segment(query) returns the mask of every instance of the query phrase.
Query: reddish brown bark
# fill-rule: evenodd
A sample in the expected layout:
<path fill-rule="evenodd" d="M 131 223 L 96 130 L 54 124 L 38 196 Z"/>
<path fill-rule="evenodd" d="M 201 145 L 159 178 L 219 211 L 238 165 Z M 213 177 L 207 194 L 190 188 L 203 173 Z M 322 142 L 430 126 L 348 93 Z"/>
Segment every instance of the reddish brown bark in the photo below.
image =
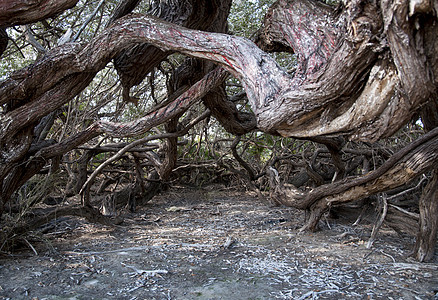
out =
<path fill-rule="evenodd" d="M 118 2 L 117 6 L 114 10 L 113 14 L 109 20 L 107 24 L 107 26 L 109 26 L 116 20 L 132 12 L 137 6 L 140 2 L 140 0 L 123 0 Z"/>
<path fill-rule="evenodd" d="M 225 70 L 218 68 L 207 75 L 179 97 L 167 105 L 159 109 L 148 114 L 144 117 L 133 122 L 125 123 L 121 124 L 101 121 L 94 124 L 84 131 L 72 136 L 65 140 L 52 146 L 46 147 L 40 150 L 25 164 L 15 166 L 15 161 L 28 159 L 27 151 L 32 142 L 31 133 L 19 135 L 20 139 L 16 138 L 12 139 L 5 143 L 8 147 L 15 146 L 12 157 L 9 152 L 1 158 L 6 162 L 0 166 L 0 171 L 5 173 L 2 183 L 2 205 L 6 202 L 15 190 L 40 170 L 44 166 L 48 159 L 61 155 L 101 134 L 106 133 L 113 136 L 135 136 L 146 132 L 153 127 L 163 123 L 173 117 L 182 113 L 192 105 L 197 102 L 213 88 L 222 83 L 228 74 Z M 13 172 L 9 172 L 14 167 L 19 168 Z M 69 82 L 74 85 L 75 81 Z M 9 177 L 5 176 L 9 173 Z"/>
<path fill-rule="evenodd" d="M 74 7 L 79 0 L 6 0 L 0 0 L 0 26 L 8 26 L 32 23 L 51 17 L 55 16 L 70 8 Z"/>
<path fill-rule="evenodd" d="M 4 108 L 0 117 L 0 174 L 3 204 L 8 195 L 24 180 L 42 164 L 38 159 L 61 154 L 103 132 L 116 136 L 132 136 L 144 133 L 152 127 L 167 121 L 182 112 L 223 81 L 227 71 L 242 81 L 259 128 L 265 132 L 287 136 L 306 138 L 335 135 L 344 135 L 351 139 L 374 141 L 392 134 L 407 122 L 427 102 L 436 99 L 438 78 L 437 23 L 431 7 L 411 12 L 406 1 L 359 1 L 349 2 L 337 11 L 316 1 L 304 0 L 279 0 L 270 10 L 257 40 L 258 45 L 268 50 L 280 49 L 293 50 L 298 58 L 297 71 L 291 75 L 278 66 L 274 59 L 249 40 L 231 35 L 193 30 L 146 15 L 130 15 L 120 19 L 87 44 L 69 43 L 53 49 L 33 65 L 16 72 L 0 84 L 0 104 Z M 176 51 L 186 55 L 214 62 L 223 67 L 209 74 L 173 102 L 133 122 L 122 124 L 99 121 L 86 131 L 59 143 L 42 149 L 33 158 L 28 153 L 33 141 L 32 128 L 46 115 L 68 102 L 91 82 L 97 72 L 103 68 L 115 57 L 125 90 L 125 98 L 129 98 L 129 88 L 141 81 L 146 73 L 171 51 Z M 312 218 L 307 228 L 313 229 L 321 214 L 331 206 L 402 184 L 428 169 L 436 162 L 437 144 L 436 131 L 432 131 L 392 158 L 376 171 L 361 178 L 347 179 L 304 195 L 294 190 L 292 200 L 288 200 L 284 190 L 278 191 L 279 201 L 296 207 L 312 209 Z M 219 1 L 198 2 L 189 13 L 186 1 L 177 1 L 181 15 L 168 19 L 185 26 L 204 29 L 225 4 Z M 230 115 L 234 124 L 228 127 L 238 133 L 253 127 L 252 117 L 240 113 L 221 97 L 205 99 L 205 103 L 223 124 Z M 26 170 L 18 169 L 28 163 L 34 164 Z M 196 15 L 197 10 L 202 11 L 202 19 Z M 166 12 L 160 5 L 153 9 Z M 6 175 L 15 167 L 11 177 Z"/>
<path fill-rule="evenodd" d="M 9 39 L 7 34 L 6 29 L 5 27 L 0 27 L 0 57 L 6 49 L 8 45 L 8 41 Z"/>
<path fill-rule="evenodd" d="M 304 73 L 310 74 L 325 64 L 324 74 L 319 77 L 313 92 L 315 96 L 319 86 L 329 88 L 323 90 L 328 97 L 333 87 L 340 88 L 338 96 L 325 102 L 325 107 L 321 106 L 319 110 L 312 108 L 313 113 L 300 121 L 294 121 L 295 126 L 286 125 L 283 134 L 304 137 L 327 134 L 344 133 L 355 139 L 374 141 L 381 137 L 390 136 L 411 118 L 418 107 L 436 93 L 436 85 L 430 75 L 434 72 L 428 67 L 432 64 L 436 66 L 436 56 L 431 49 L 436 49 L 436 31 L 436 23 L 429 6 L 429 15 L 422 14 L 407 16 L 408 2 L 383 1 L 379 8 L 364 2 L 348 3 L 344 11 L 348 11 L 348 16 L 342 14 L 336 18 L 333 13 L 328 13 L 335 21 L 327 28 L 326 24 L 331 22 L 309 13 L 328 9 L 322 4 L 317 4 L 311 1 L 291 1 L 281 0 L 272 6 L 265 20 L 264 28 L 259 35 L 258 43 L 267 49 L 276 43 L 285 47 L 290 46 L 297 52 L 300 63 L 297 73 L 303 75 L 303 66 L 308 68 Z M 388 43 L 393 54 L 397 52 L 394 66 L 383 57 L 373 67 L 364 90 L 360 94 L 348 93 L 343 95 L 341 86 L 335 82 L 324 86 L 325 75 L 344 81 L 343 75 L 335 72 L 343 72 L 343 65 L 336 66 L 336 62 L 349 65 L 353 62 L 351 58 L 361 53 L 366 56 L 362 59 L 372 59 L 372 53 L 386 50 L 380 36 L 388 30 L 389 36 Z M 328 42 L 336 36 L 338 48 L 333 49 Z M 317 101 L 306 96 L 306 100 L 318 105 L 322 97 Z M 288 11 L 297 11 L 295 22 L 290 15 Z M 338 56 L 351 51 L 355 51 L 343 59 Z M 297 40 L 285 38 L 301 35 Z M 347 29 L 343 32 L 336 29 L 343 26 Z M 427 26 L 415 27 L 416 22 Z M 369 66 L 374 65 L 373 61 L 369 61 Z M 292 21 L 283 22 L 285 18 Z M 335 34 L 330 34 L 333 28 Z M 311 29 L 307 34 L 306 28 Z M 344 80 L 351 81 L 351 77 Z M 419 70 L 414 72 L 408 70 Z"/>
<path fill-rule="evenodd" d="M 128 39 L 124 39 L 125 33 L 129 37 L 130 25 L 126 24 L 121 27 L 115 26 L 107 29 L 105 33 L 86 46 L 75 43 L 66 44 L 48 52 L 44 57 L 33 65 L 15 73 L 7 80 L 0 83 L 0 105 L 4 105 L 5 113 L 0 116 L 0 160 L 1 164 L 0 171 L 2 181 L 19 160 L 26 160 L 26 154 L 32 142 L 32 128 L 41 118 L 69 101 L 89 84 L 97 72 L 105 66 L 115 55 L 128 46 L 145 40 L 136 38 L 132 35 Z M 174 109 L 179 109 L 185 106 L 185 110 L 192 98 L 186 97 L 147 117 L 121 127 L 115 128 L 112 124 L 103 122 L 93 129 L 93 135 L 86 135 L 90 138 L 104 131 L 108 132 L 113 131 L 114 135 L 121 134 L 134 135 L 144 131 L 144 126 L 148 126 L 148 119 L 155 118 L 152 124 L 159 124 L 154 121 L 163 122 L 171 117 L 166 115 Z M 2 182 L 2 191 L 13 191 L 15 186 Z M 79 145 L 86 140 L 70 141 L 71 145 Z M 191 89 L 189 96 L 194 96 L 195 101 L 199 100 Z M 183 12 L 174 12 L 170 15 L 174 17 Z M 155 58 L 154 64 L 160 61 L 163 57 Z M 148 57 L 148 62 L 154 61 L 153 57 Z M 188 17 L 180 15 L 183 20 Z M 21 178 L 29 178 L 25 176 Z"/>
<path fill-rule="evenodd" d="M 298 54 L 298 68 L 296 76 L 300 76 L 303 80 L 310 75 L 318 71 L 327 62 L 338 46 L 341 34 L 336 28 L 337 18 L 333 8 L 318 1 L 289 1 L 281 0 L 274 3 L 270 8 L 265 17 L 263 28 L 258 32 L 257 43 L 262 49 L 277 51 L 278 44 L 287 49 L 291 49 Z"/>
<path fill-rule="evenodd" d="M 224 32 L 215 27 L 214 23 L 220 24 L 219 26 L 225 25 L 231 4 L 230 0 L 225 1 L 215 0 L 204 1 L 194 0 L 183 0 L 173 2 L 171 6 L 167 2 L 159 1 L 152 1 L 151 7 L 149 14 L 171 23 L 183 26 L 187 28 L 218 32 Z M 116 57 L 114 63 L 119 75 L 124 88 L 123 95 L 125 101 L 136 103 L 137 100 L 130 97 L 129 92 L 130 88 L 141 83 L 147 74 L 153 70 L 161 61 L 171 53 L 170 51 L 163 51 L 148 43 L 139 43 L 126 49 Z"/>
<path fill-rule="evenodd" d="M 391 63 L 383 61 L 375 66 L 364 91 L 358 99 L 359 103 L 352 101 L 357 98 L 358 89 L 377 56 L 373 49 L 377 46 L 373 41 L 375 29 L 369 31 L 368 26 L 375 27 L 381 25 L 374 17 L 379 14 L 375 7 L 367 5 L 364 14 L 357 18 L 366 18 L 368 25 L 363 28 L 357 24 L 358 20 L 349 20 L 342 14 L 335 22 L 328 19 L 325 24 L 328 28 L 334 28 L 340 22 L 341 28 L 351 22 L 354 29 L 351 35 L 346 35 L 336 43 L 336 51 L 330 50 L 324 54 L 323 59 L 309 65 L 308 58 L 302 60 L 308 67 L 306 72 L 298 72 L 293 78 L 285 73 L 271 58 L 250 42 L 242 38 L 213 33 L 207 33 L 190 30 L 146 16 L 136 16 L 122 19 L 77 54 L 71 53 L 63 56 L 64 60 L 51 56 L 50 69 L 58 64 L 78 62 L 63 74 L 54 74 L 53 78 L 66 77 L 71 72 L 97 69 L 124 45 L 134 42 L 146 41 L 164 49 L 177 51 L 197 57 L 212 60 L 221 64 L 241 80 L 245 87 L 252 107 L 257 117 L 258 127 L 265 131 L 291 136 L 311 136 L 346 131 L 355 138 L 373 140 L 392 133 L 406 123 L 412 115 L 412 112 L 429 98 L 431 91 L 430 80 L 424 79 L 416 85 L 416 89 L 423 85 L 425 93 L 396 93 L 394 97 L 387 98 L 402 86 Z M 22 81 L 18 90 L 16 80 L 5 82 L 1 88 L 16 98 L 26 90 L 32 90 L 37 94 L 47 89 L 53 82 L 40 82 L 35 78 L 38 72 L 28 70 L 32 73 Z M 338 124 L 339 118 L 347 120 L 360 113 L 356 129 Z M 375 126 L 370 120 L 381 122 L 379 115 L 386 120 L 391 120 L 385 128 Z M 35 69 L 50 73 L 42 63 Z M 402 42 L 394 38 L 394 44 Z M 378 109 L 370 109 L 375 103 Z M 102 48 L 102 52 L 91 51 Z M 339 112 L 345 112 L 340 116 L 335 116 Z M 309 47 L 318 47 L 322 45 L 316 44 Z M 386 73 L 386 80 L 380 79 Z M 24 77 L 23 73 L 15 77 Z M 6 101 L 0 97 L 0 103 Z M 353 43 L 348 38 L 355 38 Z M 306 50 L 302 55 L 309 55 Z M 322 37 L 323 42 L 329 38 Z M 27 83 L 33 85 L 26 88 Z"/>

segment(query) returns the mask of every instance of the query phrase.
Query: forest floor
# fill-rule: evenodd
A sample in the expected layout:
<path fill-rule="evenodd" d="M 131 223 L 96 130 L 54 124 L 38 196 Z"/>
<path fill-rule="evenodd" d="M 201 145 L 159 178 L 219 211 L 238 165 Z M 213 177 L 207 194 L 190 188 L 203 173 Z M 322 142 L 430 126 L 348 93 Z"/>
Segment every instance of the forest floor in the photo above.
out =
<path fill-rule="evenodd" d="M 365 221 L 356 226 L 344 218 L 326 219 L 321 224 L 322 231 L 314 233 L 299 233 L 298 229 L 303 225 L 304 212 L 288 208 L 271 206 L 253 195 L 216 186 L 200 190 L 175 188 L 155 198 L 135 213 L 122 213 L 123 222 L 114 226 L 91 224 L 80 218 L 59 218 L 39 242 L 28 241 L 35 249 L 12 254 L 3 254 L 0 258 L 0 299 L 376 299 L 438 299 L 438 258 L 431 263 L 418 263 L 406 257 L 414 241 L 413 237 L 401 236 L 386 226 L 382 227 L 372 248 L 365 248 L 373 225 Z"/>

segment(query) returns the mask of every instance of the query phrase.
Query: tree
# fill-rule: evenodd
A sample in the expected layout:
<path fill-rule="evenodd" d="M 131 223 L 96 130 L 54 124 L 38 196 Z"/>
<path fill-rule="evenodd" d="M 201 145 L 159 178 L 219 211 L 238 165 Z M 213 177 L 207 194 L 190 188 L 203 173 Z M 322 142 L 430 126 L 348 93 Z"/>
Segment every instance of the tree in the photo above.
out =
<path fill-rule="evenodd" d="M 164 1 L 151 1 L 148 14 L 130 14 L 140 1 L 123 1 L 115 8 L 106 28 L 98 31 L 95 36 L 84 43 L 68 42 L 52 48 L 33 64 L 14 72 L 0 84 L 1 125 L 0 144 L 1 213 L 10 199 L 12 194 L 51 160 L 53 166 L 59 157 L 101 135 L 116 137 L 143 137 L 121 149 L 114 157 L 98 167 L 90 177 L 81 179 L 84 208 L 91 207 L 88 199 L 90 185 L 101 169 L 134 147 L 155 138 L 166 138 L 165 155 L 162 161 L 148 157 L 157 170 L 152 179 L 166 180 L 175 166 L 178 136 L 186 134 L 189 128 L 211 113 L 230 133 L 241 135 L 256 129 L 272 135 L 314 140 L 327 146 L 339 174 L 344 170 L 338 154 L 346 140 L 373 142 L 392 135 L 420 113 L 428 132 L 396 153 L 375 171 L 358 178 L 345 178 L 305 193 L 282 184 L 274 169 L 268 169 L 272 185 L 271 197 L 279 203 L 311 211 L 306 229 L 315 230 L 321 215 L 331 207 L 400 186 L 432 169 L 438 158 L 436 99 L 438 65 L 436 11 L 438 5 L 431 1 L 344 1 L 335 6 L 312 0 L 278 0 L 269 9 L 253 41 L 226 33 L 226 22 L 232 1 L 214 1 L 180 0 L 170 4 Z M 103 119 L 95 121 L 87 128 L 58 141 L 46 140 L 47 131 L 38 128 L 51 128 L 60 108 L 89 86 L 98 73 L 113 61 L 121 80 L 123 101 L 138 104 L 139 100 L 131 95 L 131 89 L 142 82 L 147 75 L 175 51 L 189 58 L 175 70 L 170 81 L 168 101 L 161 102 L 158 107 L 130 122 L 111 122 Z M 33 7 L 18 10 L 12 5 L 0 13 L 1 26 L 5 27 L 42 20 L 74 5 L 70 1 L 52 1 L 46 12 L 36 13 Z M 244 111 L 227 97 L 223 83 L 229 75 L 239 79 L 245 91 L 251 111 Z M 418 235 L 416 254 L 420 260 L 429 259 L 433 253 L 437 224 L 433 223 Z M 436 203 L 436 174 L 423 194 L 421 222 L 428 223 L 436 214 L 436 206 L 423 203 Z M 296 55 L 297 65 L 291 74 L 281 67 L 268 52 L 290 52 Z M 201 100 L 208 109 L 205 114 L 182 123 L 178 118 Z M 144 135 L 152 128 L 166 122 L 166 133 L 153 137 Z M 145 190 L 145 185 L 139 184 L 138 188 Z"/>

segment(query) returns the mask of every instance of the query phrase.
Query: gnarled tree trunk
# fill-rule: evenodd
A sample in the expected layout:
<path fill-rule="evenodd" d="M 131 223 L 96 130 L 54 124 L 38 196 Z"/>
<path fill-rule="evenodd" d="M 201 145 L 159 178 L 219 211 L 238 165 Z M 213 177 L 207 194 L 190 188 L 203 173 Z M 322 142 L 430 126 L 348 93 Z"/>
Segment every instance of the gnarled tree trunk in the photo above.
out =
<path fill-rule="evenodd" d="M 48 158 L 61 155 L 101 134 L 123 137 L 140 135 L 180 114 L 220 85 L 229 73 L 241 81 L 255 116 L 242 114 L 222 97 L 204 99 L 205 103 L 223 124 L 229 116 L 233 122 L 226 128 L 238 134 L 256 127 L 267 133 L 291 137 L 308 138 L 323 138 L 341 136 L 352 140 L 373 141 L 390 136 L 402 127 L 427 103 L 436 99 L 438 82 L 438 48 L 436 8 L 431 1 L 400 1 L 392 0 L 370 1 L 344 1 L 345 5 L 335 9 L 319 1 L 305 0 L 278 0 L 270 9 L 254 43 L 247 39 L 231 35 L 190 29 L 194 28 L 206 30 L 222 9 L 229 8 L 230 2 L 182 0 L 176 2 L 177 14 L 170 14 L 172 7 L 164 5 L 165 1 L 153 1 L 151 11 L 157 16 L 169 16 L 168 22 L 150 15 L 127 15 L 118 19 L 133 7 L 121 8 L 117 20 L 87 44 L 67 43 L 50 50 L 39 60 L 32 65 L 14 73 L 0 84 L 0 161 L 1 207 L 5 204 L 12 192 L 41 168 Z M 121 77 L 125 101 L 136 101 L 129 96 L 129 89 L 140 82 L 151 69 L 172 51 L 212 62 L 220 66 L 199 79 L 175 100 L 135 121 L 122 124 L 98 120 L 84 131 L 49 146 L 43 145 L 33 137 L 34 128 L 45 116 L 61 107 L 88 86 L 98 72 L 113 59 Z M 379 169 L 360 178 L 348 178 L 305 194 L 292 189 L 278 188 L 275 196 L 280 203 L 311 210 L 311 218 L 306 228 L 314 230 L 322 212 L 332 206 L 403 184 L 430 169 L 437 161 L 438 145 L 436 128 L 396 154 Z M 263 50 L 270 51 L 292 51 L 297 55 L 298 65 L 294 74 L 288 74 Z M 6 26 L 34 18 L 23 19 L 0 24 Z M 36 154 L 29 152 L 33 148 L 39 149 Z M 53 0 L 48 3 L 68 3 Z M 169 159 L 169 171 L 173 164 Z"/>

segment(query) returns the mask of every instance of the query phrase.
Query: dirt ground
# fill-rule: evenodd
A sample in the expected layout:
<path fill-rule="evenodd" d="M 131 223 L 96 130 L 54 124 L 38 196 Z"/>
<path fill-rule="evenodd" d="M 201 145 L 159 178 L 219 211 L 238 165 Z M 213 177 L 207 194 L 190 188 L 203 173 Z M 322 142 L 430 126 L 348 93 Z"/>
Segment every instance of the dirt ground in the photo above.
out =
<path fill-rule="evenodd" d="M 79 218 L 59 218 L 39 242 L 29 241 L 37 254 L 30 250 L 12 254 L 3 254 L 0 258 L 0 299 L 438 299 L 438 258 L 432 263 L 418 263 L 406 257 L 414 240 L 383 226 L 372 249 L 365 248 L 371 229 L 371 224 L 365 222 L 355 226 L 343 218 L 323 220 L 322 231 L 315 233 L 298 233 L 298 229 L 303 223 L 303 213 L 289 208 L 270 206 L 253 195 L 232 191 L 217 186 L 202 190 L 174 189 L 153 199 L 147 206 L 141 208 L 135 213 L 123 213 L 123 223 L 112 227 L 89 223 Z"/>

